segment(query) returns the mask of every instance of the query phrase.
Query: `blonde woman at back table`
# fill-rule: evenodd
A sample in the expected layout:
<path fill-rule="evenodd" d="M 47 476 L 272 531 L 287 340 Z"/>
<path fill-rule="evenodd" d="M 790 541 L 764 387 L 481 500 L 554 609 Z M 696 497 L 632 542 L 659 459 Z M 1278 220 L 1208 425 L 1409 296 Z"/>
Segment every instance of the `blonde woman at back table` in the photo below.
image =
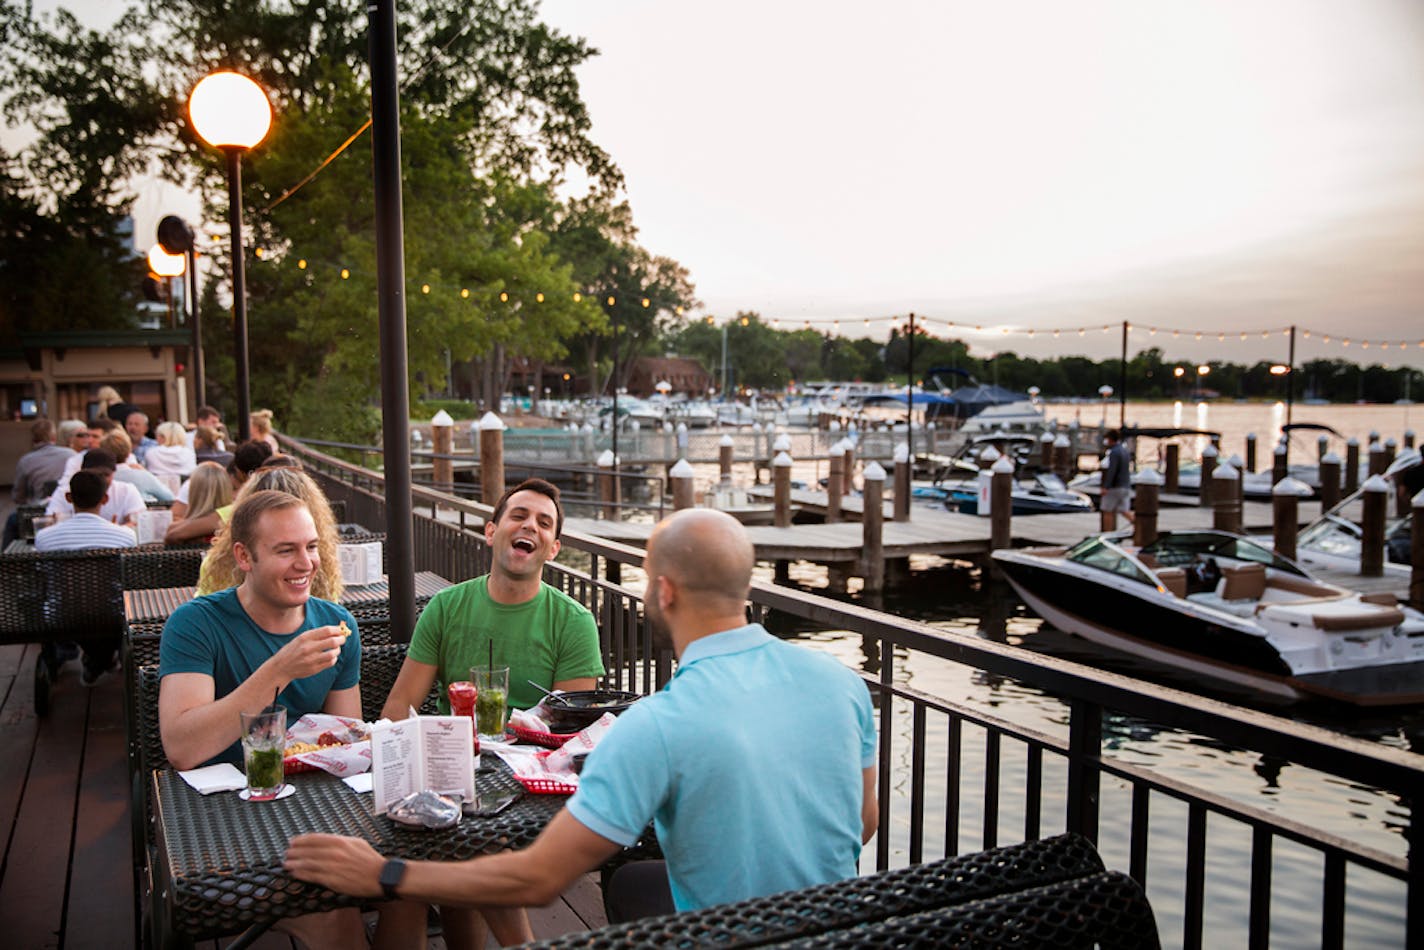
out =
<path fill-rule="evenodd" d="M 259 409 L 250 413 L 249 421 L 252 439 L 266 442 L 271 446 L 274 452 L 281 452 L 279 444 L 273 433 L 272 422 L 273 414 L 270 409 Z"/>
<path fill-rule="evenodd" d="M 338 603 L 343 590 L 339 552 L 339 534 L 326 496 L 309 476 L 294 467 L 260 468 L 245 482 L 235 498 L 234 510 L 253 492 L 270 489 L 287 492 L 303 500 L 311 512 L 318 536 L 319 568 L 312 579 L 310 595 Z M 238 585 L 243 580 L 233 555 L 231 533 L 225 524 L 202 563 L 197 591 L 199 596 Z"/>
<path fill-rule="evenodd" d="M 157 445 L 151 446 L 144 458 L 144 465 L 153 475 L 174 475 L 185 478 L 192 473 L 197 464 L 194 450 L 187 445 L 186 431 L 180 423 L 170 421 L 160 424 L 155 433 Z"/>
<path fill-rule="evenodd" d="M 233 491 L 232 482 L 225 468 L 216 462 L 207 461 L 199 464 L 195 469 L 190 479 L 188 508 L 185 517 L 195 518 L 203 516 L 232 503 L 233 499 Z"/>

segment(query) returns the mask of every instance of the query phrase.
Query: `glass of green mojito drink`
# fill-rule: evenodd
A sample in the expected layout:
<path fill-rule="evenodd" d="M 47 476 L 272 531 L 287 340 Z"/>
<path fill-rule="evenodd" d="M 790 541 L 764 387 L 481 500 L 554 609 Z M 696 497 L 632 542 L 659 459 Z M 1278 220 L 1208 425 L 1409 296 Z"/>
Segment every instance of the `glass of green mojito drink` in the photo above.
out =
<path fill-rule="evenodd" d="M 480 735 L 498 737 L 504 735 L 508 708 L 507 698 L 508 694 L 509 670 L 507 666 L 477 667 L 471 669 L 471 679 L 475 684 L 477 692 L 475 708 L 476 728 Z"/>
<path fill-rule="evenodd" d="M 241 742 L 243 751 L 248 801 L 263 801 L 275 799 L 284 787 L 284 757 L 286 730 L 286 708 L 276 706 L 257 713 L 241 713 Z"/>

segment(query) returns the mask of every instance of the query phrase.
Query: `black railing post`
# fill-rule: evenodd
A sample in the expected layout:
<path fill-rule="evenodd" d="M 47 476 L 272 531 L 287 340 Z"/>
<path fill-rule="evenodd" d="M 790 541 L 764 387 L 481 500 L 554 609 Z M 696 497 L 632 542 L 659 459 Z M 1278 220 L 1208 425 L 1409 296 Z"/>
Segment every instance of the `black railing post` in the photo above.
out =
<path fill-rule="evenodd" d="M 1068 763 L 1068 782 L 1066 830 L 1081 834 L 1096 844 L 1098 837 L 1098 814 L 1100 802 L 1100 765 L 1102 734 L 1102 708 L 1096 704 L 1083 700 L 1071 700 Z"/>
<path fill-rule="evenodd" d="M 876 836 L 876 870 L 885 871 L 889 866 L 889 829 L 891 761 L 891 746 L 893 715 L 893 685 L 894 661 L 893 644 L 890 639 L 881 637 L 880 642 L 880 711 L 878 773 L 877 780 L 878 828 Z"/>

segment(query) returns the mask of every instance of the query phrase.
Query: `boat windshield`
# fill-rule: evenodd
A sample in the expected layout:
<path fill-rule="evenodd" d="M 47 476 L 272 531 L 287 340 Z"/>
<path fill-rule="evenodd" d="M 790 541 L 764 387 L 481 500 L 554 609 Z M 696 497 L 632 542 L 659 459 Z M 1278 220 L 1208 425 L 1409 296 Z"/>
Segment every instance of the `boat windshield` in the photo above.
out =
<path fill-rule="evenodd" d="M 1162 567 L 1183 567 L 1191 564 L 1200 556 L 1217 556 L 1243 561 L 1259 563 L 1292 574 L 1307 576 L 1303 569 L 1269 549 L 1245 537 L 1221 532 L 1175 532 L 1160 536 L 1157 541 L 1143 549 L 1141 554 L 1153 556 Z"/>
<path fill-rule="evenodd" d="M 1145 584 L 1156 586 L 1158 582 L 1134 560 L 1118 548 L 1098 537 L 1093 537 L 1084 540 L 1067 552 L 1066 559 L 1132 579 Z"/>

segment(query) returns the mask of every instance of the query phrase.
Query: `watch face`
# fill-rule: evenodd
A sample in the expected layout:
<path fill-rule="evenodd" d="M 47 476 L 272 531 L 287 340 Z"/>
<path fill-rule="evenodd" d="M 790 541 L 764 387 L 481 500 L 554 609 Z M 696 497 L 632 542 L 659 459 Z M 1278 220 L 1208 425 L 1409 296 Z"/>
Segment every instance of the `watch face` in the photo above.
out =
<path fill-rule="evenodd" d="M 394 900 L 397 896 L 395 889 L 402 881 L 406 868 L 405 862 L 397 858 L 393 858 L 386 861 L 382 868 L 379 878 L 379 883 L 386 898 Z"/>

